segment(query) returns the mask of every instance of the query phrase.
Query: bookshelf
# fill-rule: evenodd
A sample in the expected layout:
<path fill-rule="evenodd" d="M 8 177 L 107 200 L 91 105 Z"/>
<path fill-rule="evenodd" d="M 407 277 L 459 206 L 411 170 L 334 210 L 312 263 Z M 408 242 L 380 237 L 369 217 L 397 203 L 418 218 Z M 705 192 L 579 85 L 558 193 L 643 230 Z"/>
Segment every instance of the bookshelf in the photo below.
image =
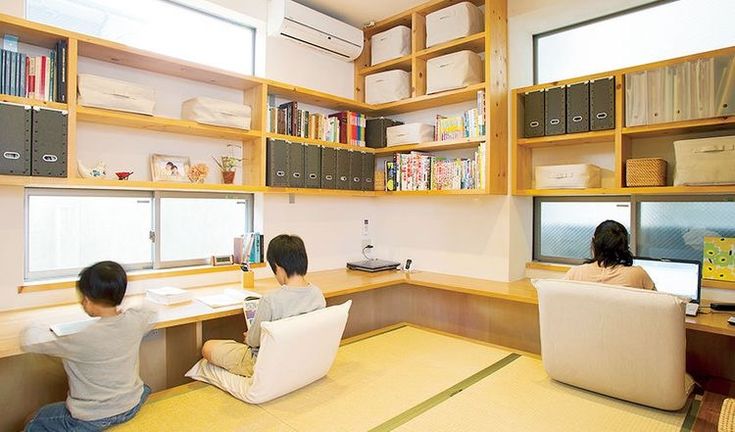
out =
<path fill-rule="evenodd" d="M 412 144 L 408 144 L 376 149 L 374 151 L 376 155 L 380 155 L 418 151 L 431 151 L 454 150 L 460 149 L 475 148 L 482 142 L 487 141 L 485 136 L 475 137 L 463 138 L 452 140 L 435 141 Z"/>
<path fill-rule="evenodd" d="M 673 140 L 686 139 L 693 136 L 700 137 L 722 132 L 735 134 L 735 116 L 722 116 L 625 127 L 625 77 L 627 73 L 645 71 L 695 60 L 735 54 L 735 47 L 731 47 L 633 67 L 543 84 L 514 89 L 511 93 L 511 118 L 512 184 L 512 194 L 519 196 L 549 196 L 640 195 L 698 195 L 735 193 L 735 185 L 713 186 L 671 186 L 673 179 L 669 177 L 667 186 L 651 187 L 627 187 L 625 183 L 625 165 L 627 160 L 635 157 L 636 150 L 648 151 L 647 147 L 654 144 L 666 148 L 668 154 L 673 155 Z M 586 81 L 609 76 L 615 76 L 615 129 L 528 138 L 522 137 L 523 93 Z M 608 157 L 613 159 L 614 183 L 608 187 L 584 189 L 535 189 L 533 185 L 534 154 L 539 151 L 570 146 L 582 153 L 586 151 L 598 151 L 601 145 L 609 149 Z M 565 161 L 561 163 L 589 163 L 582 160 L 575 162 Z M 674 161 L 668 155 L 670 167 Z M 654 156 L 667 158 L 666 154 Z M 654 157 L 648 154 L 644 157 Z"/>

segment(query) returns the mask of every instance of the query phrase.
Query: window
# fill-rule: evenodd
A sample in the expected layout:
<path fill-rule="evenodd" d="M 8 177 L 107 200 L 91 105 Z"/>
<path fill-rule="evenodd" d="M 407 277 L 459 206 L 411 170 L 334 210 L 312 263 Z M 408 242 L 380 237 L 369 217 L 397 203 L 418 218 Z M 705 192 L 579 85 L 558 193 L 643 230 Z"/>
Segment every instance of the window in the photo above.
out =
<path fill-rule="evenodd" d="M 533 259 L 539 261 L 578 264 L 591 256 L 590 243 L 595 227 L 604 220 L 612 219 L 624 224 L 631 234 L 631 248 L 636 256 L 676 259 L 703 260 L 703 238 L 708 236 L 735 237 L 735 196 L 677 197 L 634 197 L 594 198 L 534 198 L 534 240 Z"/>
<path fill-rule="evenodd" d="M 165 55 L 244 74 L 253 75 L 255 58 L 255 26 L 244 23 L 245 19 L 231 19 L 237 14 L 231 11 L 216 15 L 195 7 L 193 0 L 130 0 L 122 1 L 96 0 L 26 0 L 26 17 L 31 20 L 114 41 Z"/>
<path fill-rule="evenodd" d="M 735 45 L 735 28 L 732 24 L 732 18 L 735 14 L 735 3 L 731 0 L 669 0 L 656 2 L 619 13 L 534 36 L 534 81 L 543 83 L 652 62 Z"/>
<path fill-rule="evenodd" d="M 234 238 L 252 230 L 253 200 L 251 195 L 224 195 L 200 193 L 170 193 L 33 189 L 26 189 L 26 280 L 33 280 L 56 277 L 74 276 L 84 267 L 101 260 L 113 260 L 121 263 L 128 270 L 172 267 L 207 264 L 212 255 L 231 255 Z"/>

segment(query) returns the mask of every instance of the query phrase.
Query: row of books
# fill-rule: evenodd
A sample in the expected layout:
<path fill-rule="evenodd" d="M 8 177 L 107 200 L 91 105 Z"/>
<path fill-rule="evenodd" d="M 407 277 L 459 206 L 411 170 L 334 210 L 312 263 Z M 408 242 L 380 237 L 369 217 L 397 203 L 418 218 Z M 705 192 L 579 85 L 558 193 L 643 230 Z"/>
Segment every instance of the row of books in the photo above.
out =
<path fill-rule="evenodd" d="M 485 101 L 485 92 L 481 90 L 477 92 L 477 107 L 464 112 L 462 115 L 458 116 L 447 117 L 439 115 L 436 116 L 435 127 L 435 135 L 434 140 L 439 141 L 459 139 L 469 137 L 484 136 L 486 132 Z"/>
<path fill-rule="evenodd" d="M 731 115 L 735 114 L 735 56 L 731 55 L 694 60 L 656 69 L 625 74 L 625 82 L 626 126 L 632 126 Z"/>
<path fill-rule="evenodd" d="M 475 153 L 473 158 L 446 158 L 420 152 L 413 152 L 406 154 L 395 154 L 392 160 L 386 161 L 384 169 L 386 191 L 456 190 L 467 189 L 485 189 L 485 161 L 486 143 L 481 143 Z"/>
<path fill-rule="evenodd" d="M 326 115 L 319 113 L 311 113 L 306 110 L 298 109 L 298 101 L 291 101 L 268 109 L 267 128 L 269 132 L 301 137 L 361 146 L 365 146 L 366 115 L 354 112 L 347 111 Z"/>
<path fill-rule="evenodd" d="M 54 49 L 50 51 L 48 56 L 29 56 L 24 53 L 4 49 L 0 50 L 0 93 L 46 101 L 66 102 L 66 53 L 67 47 L 65 41 L 59 41 Z"/>

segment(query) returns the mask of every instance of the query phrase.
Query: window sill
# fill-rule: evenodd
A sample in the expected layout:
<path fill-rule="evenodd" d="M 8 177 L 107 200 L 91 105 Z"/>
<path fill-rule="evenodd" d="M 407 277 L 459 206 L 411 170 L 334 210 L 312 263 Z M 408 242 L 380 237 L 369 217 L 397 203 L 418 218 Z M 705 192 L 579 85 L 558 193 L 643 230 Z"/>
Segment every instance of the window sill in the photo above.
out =
<path fill-rule="evenodd" d="M 526 269 L 540 270 L 560 272 L 565 272 L 569 270 L 571 266 L 561 264 L 547 263 L 535 261 L 526 263 Z M 711 288 L 735 290 L 735 282 L 718 280 L 706 279 L 703 278 L 701 284 L 702 288 Z"/>
<path fill-rule="evenodd" d="M 133 281 L 185 276 L 238 270 L 240 266 L 236 264 L 235 265 L 215 266 L 208 265 L 204 266 L 182 267 L 178 268 L 136 271 L 128 273 L 128 282 Z M 18 294 L 75 288 L 77 280 L 76 278 L 65 278 L 63 279 L 46 280 L 39 282 L 30 282 L 18 287 Z M 265 263 L 251 264 L 251 268 L 260 268 L 265 267 Z"/>

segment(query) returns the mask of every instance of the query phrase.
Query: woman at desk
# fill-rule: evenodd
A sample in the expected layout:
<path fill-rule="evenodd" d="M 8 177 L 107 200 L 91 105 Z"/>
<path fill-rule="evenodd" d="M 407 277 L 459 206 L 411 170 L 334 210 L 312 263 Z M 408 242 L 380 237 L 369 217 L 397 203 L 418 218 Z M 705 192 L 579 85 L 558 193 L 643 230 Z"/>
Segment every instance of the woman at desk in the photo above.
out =
<path fill-rule="evenodd" d="M 643 268 L 633 265 L 633 257 L 629 245 L 629 236 L 625 227 L 617 221 L 607 220 L 597 226 L 592 241 L 592 258 L 579 266 L 573 267 L 565 274 L 565 279 L 610 284 L 642 289 L 655 290 L 655 285 L 650 277 Z"/>

